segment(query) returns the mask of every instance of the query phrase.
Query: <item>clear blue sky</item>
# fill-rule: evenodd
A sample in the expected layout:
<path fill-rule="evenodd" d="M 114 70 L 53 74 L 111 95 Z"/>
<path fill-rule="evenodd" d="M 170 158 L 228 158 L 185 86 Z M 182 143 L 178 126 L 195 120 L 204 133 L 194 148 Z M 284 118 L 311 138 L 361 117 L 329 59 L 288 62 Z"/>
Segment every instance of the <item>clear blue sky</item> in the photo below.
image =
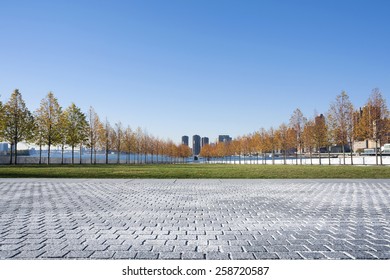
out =
<path fill-rule="evenodd" d="M 15 87 L 20 90 L 30 110 L 35 110 L 48 91 L 53 91 L 64 108 L 73 102 L 86 111 L 91 104 L 103 119 L 107 117 L 112 124 L 119 121 L 134 128 L 140 126 L 153 135 L 179 142 L 181 136 L 197 134 L 215 139 L 220 134 L 229 134 L 234 137 L 255 131 L 262 127 L 278 126 L 283 122 L 288 122 L 291 114 L 298 106 L 308 117 L 328 111 L 329 103 L 343 90 L 347 91 L 355 106 L 363 106 L 373 88 L 379 87 L 390 104 L 390 1 L 360 0 L 288 1 L 262 0 L 254 1 L 202 0 L 152 1 L 148 0 L 128 1 L 64 1 L 0 1 L 0 92 L 2 102 L 6 101 Z"/>

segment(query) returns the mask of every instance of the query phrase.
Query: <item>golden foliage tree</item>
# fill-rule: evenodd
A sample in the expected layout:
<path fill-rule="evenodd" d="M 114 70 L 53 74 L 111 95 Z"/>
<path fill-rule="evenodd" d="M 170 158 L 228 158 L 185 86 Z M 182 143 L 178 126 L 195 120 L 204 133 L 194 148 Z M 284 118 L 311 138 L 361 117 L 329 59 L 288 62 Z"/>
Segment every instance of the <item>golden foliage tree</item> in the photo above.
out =
<path fill-rule="evenodd" d="M 34 121 L 33 117 L 31 113 L 28 109 L 23 99 L 21 94 L 17 88 L 11 95 L 9 100 L 5 104 L 3 109 L 4 119 L 4 126 L 3 135 L 4 139 L 10 143 L 11 147 L 10 160 L 10 164 L 12 164 L 13 150 L 14 148 L 14 164 L 17 164 L 17 157 L 18 153 L 17 146 L 19 142 L 24 141 L 28 141 L 33 139 L 33 133 Z"/>

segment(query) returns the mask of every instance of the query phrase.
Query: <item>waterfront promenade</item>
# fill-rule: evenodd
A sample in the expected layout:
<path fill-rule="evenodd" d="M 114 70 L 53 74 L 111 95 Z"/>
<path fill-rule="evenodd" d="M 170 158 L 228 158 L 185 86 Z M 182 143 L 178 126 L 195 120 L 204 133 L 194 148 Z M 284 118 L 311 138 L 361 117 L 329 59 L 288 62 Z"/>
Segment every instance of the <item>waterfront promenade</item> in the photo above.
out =
<path fill-rule="evenodd" d="M 166 180 L 142 179 L 129 180 L 121 179 L 109 180 L 81 179 L 0 179 L 0 259 L 221 259 L 390 259 L 390 180 L 202 180 Z"/>

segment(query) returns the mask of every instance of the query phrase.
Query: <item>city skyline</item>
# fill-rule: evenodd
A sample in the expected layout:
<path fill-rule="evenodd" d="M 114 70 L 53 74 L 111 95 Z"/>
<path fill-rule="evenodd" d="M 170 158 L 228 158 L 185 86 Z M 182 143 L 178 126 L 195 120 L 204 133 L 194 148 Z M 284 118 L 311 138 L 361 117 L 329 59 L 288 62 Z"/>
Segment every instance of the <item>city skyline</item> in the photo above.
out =
<path fill-rule="evenodd" d="M 318 1 L 314 4 L 307 1 L 242 1 L 185 1 L 114 1 L 109 3 L 82 1 L 53 2 L 49 1 L 1 2 L 0 13 L 2 51 L 0 53 L 0 93 L 3 103 L 7 100 L 15 88 L 19 89 L 32 112 L 48 92 L 52 91 L 64 108 L 74 101 L 85 113 L 92 105 L 103 120 L 107 118 L 112 124 L 121 121 L 124 126 L 139 127 L 158 137 L 179 142 L 181 135 L 195 131 L 200 135 L 209 135 L 211 142 L 218 136 L 213 134 L 216 129 L 234 138 L 263 128 L 276 127 L 288 120 L 294 110 L 299 107 L 307 118 L 313 118 L 316 113 L 326 113 L 329 105 L 341 91 L 345 90 L 356 107 L 363 106 L 373 88 L 379 88 L 386 100 L 390 100 L 390 59 L 388 52 L 390 45 L 390 20 L 387 15 L 390 8 L 388 1 Z M 19 20 L 13 20 L 16 13 Z"/>

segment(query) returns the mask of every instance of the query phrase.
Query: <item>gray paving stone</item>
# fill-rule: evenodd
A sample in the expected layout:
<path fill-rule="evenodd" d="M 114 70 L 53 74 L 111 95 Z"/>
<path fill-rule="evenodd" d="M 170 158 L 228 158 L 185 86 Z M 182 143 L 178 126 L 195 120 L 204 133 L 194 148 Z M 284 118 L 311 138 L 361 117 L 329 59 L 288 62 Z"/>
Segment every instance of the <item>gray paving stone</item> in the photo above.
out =
<path fill-rule="evenodd" d="M 116 251 L 113 257 L 115 259 L 134 259 L 137 253 L 138 252 L 130 251 Z"/>
<path fill-rule="evenodd" d="M 279 259 L 279 257 L 276 253 L 262 252 L 254 252 L 254 255 L 256 259 L 262 259 L 260 260 L 269 259 Z"/>
<path fill-rule="evenodd" d="M 131 245 L 109 245 L 107 249 L 109 251 L 128 251 L 131 247 Z"/>
<path fill-rule="evenodd" d="M 209 260 L 229 260 L 230 258 L 228 253 L 214 252 L 207 252 L 206 255 L 206 259 Z"/>
<path fill-rule="evenodd" d="M 229 253 L 231 259 L 234 260 L 250 260 L 255 259 L 255 255 L 253 253 L 249 252 L 231 252 L 233 253 Z"/>
<path fill-rule="evenodd" d="M 276 253 L 280 259 L 302 259 L 301 255 L 296 252 L 276 252 Z"/>
<path fill-rule="evenodd" d="M 243 248 L 245 252 L 267 252 L 267 251 L 264 246 L 245 246 L 241 247 Z"/>
<path fill-rule="evenodd" d="M 0 251 L 0 260 L 8 259 L 12 258 L 20 253 L 20 251 Z"/>
<path fill-rule="evenodd" d="M 104 251 L 108 249 L 109 245 L 87 245 L 85 248 L 85 250 L 96 251 Z"/>
<path fill-rule="evenodd" d="M 327 259 L 327 256 L 319 252 L 299 252 L 300 255 L 305 259 Z"/>
<path fill-rule="evenodd" d="M 23 251 L 12 258 L 23 259 L 35 259 L 39 257 L 45 253 L 45 251 L 43 250 L 40 250 L 36 251 Z"/>
<path fill-rule="evenodd" d="M 153 252 L 147 252 L 141 251 L 137 253 L 135 258 L 138 259 L 149 259 L 149 260 L 153 259 L 157 259 L 159 253 Z"/>
<path fill-rule="evenodd" d="M 21 250 L 24 251 L 36 251 L 41 249 L 46 245 L 42 244 L 26 244 L 25 246 L 24 244 L 22 248 L 21 246 Z"/>
<path fill-rule="evenodd" d="M 152 246 L 150 245 L 134 245 L 130 247 L 130 250 L 133 251 L 150 251 L 152 250 Z"/>
<path fill-rule="evenodd" d="M 183 246 L 179 245 L 180 246 L 174 246 L 174 251 L 179 252 L 195 252 L 197 247 L 197 245 L 187 245 Z"/>
<path fill-rule="evenodd" d="M 176 260 L 181 259 L 181 253 L 177 252 L 160 252 L 159 257 L 158 255 L 158 259 L 169 260 Z"/>
<path fill-rule="evenodd" d="M 265 246 L 266 251 L 269 252 L 289 252 L 289 250 L 285 247 L 287 246 L 278 245 L 274 245 L 276 246 Z"/>
<path fill-rule="evenodd" d="M 201 252 L 191 252 L 187 251 L 182 253 L 182 259 L 186 260 L 190 260 L 205 259 L 206 254 Z"/>
<path fill-rule="evenodd" d="M 166 240 L 164 239 L 162 240 L 146 240 L 141 244 L 145 245 L 160 246 L 162 246 L 166 244 Z"/>
<path fill-rule="evenodd" d="M 314 259 L 318 258 L 335 259 L 389 259 L 390 245 L 390 180 L 183 180 L 159 180 L 29 179 L 0 179 L 0 259 L 62 258 L 91 259 L 99 255 L 103 258 L 124 259 L 146 258 L 155 259 L 224 259 L 228 258 L 287 259 Z M 70 251 L 65 256 L 61 257 L 63 251 Z"/>
<path fill-rule="evenodd" d="M 305 247 L 309 249 L 311 251 L 339 251 L 350 250 L 350 248 L 346 246 L 340 245 L 325 245 L 327 246 L 319 245 L 305 245 Z"/>
<path fill-rule="evenodd" d="M 45 251 L 45 253 L 41 255 L 40 254 L 40 258 L 55 258 L 60 259 L 65 257 L 69 252 L 68 250 L 61 250 L 55 251 L 49 250 L 51 251 Z"/>
<path fill-rule="evenodd" d="M 185 246 L 187 245 L 187 241 L 185 240 L 167 240 L 167 243 L 166 241 L 165 245 L 169 246 L 173 245 L 171 246 Z"/>
<path fill-rule="evenodd" d="M 0 251 L 14 251 L 19 249 L 23 247 L 23 244 L 3 244 L 5 245 L 0 245 Z"/>
<path fill-rule="evenodd" d="M 215 245 L 206 245 L 204 246 L 197 246 L 196 251 L 199 252 L 205 252 L 203 253 L 212 252 L 218 252 L 219 250 L 219 246 Z"/>
<path fill-rule="evenodd" d="M 373 254 L 376 254 L 376 252 L 370 253 L 371 252 L 359 251 L 348 251 L 344 253 L 346 253 L 356 259 L 377 259 L 377 256 Z"/>
<path fill-rule="evenodd" d="M 155 245 L 157 246 L 153 246 L 152 249 L 153 252 L 173 252 L 174 248 L 174 246 L 170 246 L 164 245 L 166 246 L 160 245 Z"/>
<path fill-rule="evenodd" d="M 287 250 L 291 252 L 292 251 L 309 251 L 309 250 L 306 246 L 298 245 L 286 245 L 285 248 L 286 246 Z"/>
<path fill-rule="evenodd" d="M 113 258 L 113 257 L 115 253 L 116 252 L 110 251 L 96 251 L 88 258 L 95 259 L 109 259 Z"/>
<path fill-rule="evenodd" d="M 352 259 L 352 257 L 345 254 L 346 253 L 340 252 L 320 252 L 327 257 L 327 259 L 337 260 L 348 259 Z"/>
<path fill-rule="evenodd" d="M 220 246 L 221 251 L 224 252 L 229 252 L 227 253 L 234 252 L 244 252 L 244 251 L 242 246 Z"/>
<path fill-rule="evenodd" d="M 389 260 L 390 258 L 390 251 L 375 251 L 377 252 L 370 251 L 370 255 L 371 254 L 377 258 L 383 260 Z"/>

